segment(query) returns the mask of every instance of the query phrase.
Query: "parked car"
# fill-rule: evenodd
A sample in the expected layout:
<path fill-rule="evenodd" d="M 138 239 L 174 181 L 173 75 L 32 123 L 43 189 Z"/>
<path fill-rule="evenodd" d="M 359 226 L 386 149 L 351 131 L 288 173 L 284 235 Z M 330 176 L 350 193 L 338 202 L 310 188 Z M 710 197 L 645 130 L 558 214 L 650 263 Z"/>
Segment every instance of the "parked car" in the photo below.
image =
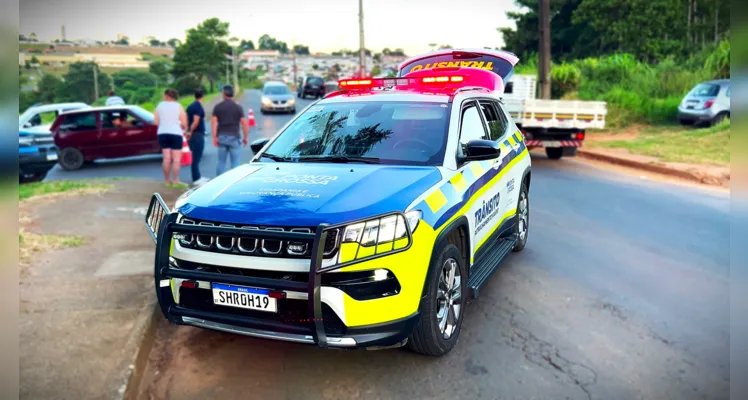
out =
<path fill-rule="evenodd" d="M 52 126 L 52 132 L 55 143 L 59 149 L 59 163 L 65 170 L 75 170 L 81 168 L 85 163 L 100 159 L 108 159 L 150 154 L 157 154 L 161 151 L 157 139 L 157 128 L 153 123 L 154 115 L 141 107 L 130 105 L 120 106 L 100 107 L 68 112 L 57 118 Z"/>
<path fill-rule="evenodd" d="M 52 124 L 61 113 L 71 111 L 92 108 L 88 104 L 77 102 L 72 103 L 38 104 L 30 107 L 19 116 L 19 130 L 23 129 L 29 132 L 33 132 L 50 133 L 50 128 Z"/>
<path fill-rule="evenodd" d="M 288 112 L 292 114 L 296 112 L 296 104 L 291 91 L 285 83 L 277 81 L 266 82 L 263 88 L 263 94 L 261 100 L 261 113 L 272 112 Z"/>
<path fill-rule="evenodd" d="M 53 168 L 57 163 L 58 157 L 57 150 L 52 135 L 44 132 L 40 133 L 22 129 L 18 131 L 19 139 L 18 157 L 19 175 L 19 183 L 25 183 L 42 181 L 46 176 L 49 170 Z"/>
<path fill-rule="evenodd" d="M 305 98 L 308 96 L 312 96 L 316 98 L 322 98 L 325 94 L 325 84 L 323 78 L 315 76 L 305 76 L 302 80 L 297 89 L 297 96 L 300 98 Z"/>
<path fill-rule="evenodd" d="M 715 80 L 698 84 L 684 98 L 678 108 L 678 118 L 681 124 L 686 125 L 696 124 L 697 125 L 714 125 L 725 119 L 730 117 L 730 82 L 728 78 L 721 80 Z"/>

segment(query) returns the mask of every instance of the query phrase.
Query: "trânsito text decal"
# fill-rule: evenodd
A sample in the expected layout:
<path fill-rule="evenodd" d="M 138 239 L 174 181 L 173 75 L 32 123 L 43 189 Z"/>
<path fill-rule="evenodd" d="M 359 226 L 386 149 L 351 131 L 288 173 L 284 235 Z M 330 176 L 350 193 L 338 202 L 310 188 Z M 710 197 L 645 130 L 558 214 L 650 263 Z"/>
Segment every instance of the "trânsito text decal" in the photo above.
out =
<path fill-rule="evenodd" d="M 494 218 L 499 211 L 500 197 L 499 192 L 493 196 L 487 201 L 483 201 L 481 208 L 475 211 L 475 219 L 476 233 L 482 230 L 486 226 L 488 222 Z"/>

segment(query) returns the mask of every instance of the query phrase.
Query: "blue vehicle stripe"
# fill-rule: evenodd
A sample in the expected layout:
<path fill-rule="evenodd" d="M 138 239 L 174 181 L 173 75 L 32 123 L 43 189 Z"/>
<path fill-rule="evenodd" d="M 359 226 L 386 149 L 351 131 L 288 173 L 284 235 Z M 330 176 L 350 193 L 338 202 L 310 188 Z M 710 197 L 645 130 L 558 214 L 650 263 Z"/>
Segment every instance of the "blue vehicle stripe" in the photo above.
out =
<path fill-rule="evenodd" d="M 465 190 L 462 195 L 451 196 L 447 193 L 457 193 L 450 182 L 446 182 L 440 189 L 448 199 L 448 207 L 443 207 L 435 213 L 430 210 L 427 204 L 423 200 L 419 205 L 419 209 L 423 210 L 423 219 L 435 229 L 439 229 L 442 225 L 451 219 L 475 194 L 479 190 L 505 169 L 509 163 L 521 154 L 527 148 L 522 140 L 516 149 L 509 145 L 507 147 L 512 150 L 509 153 L 502 161 L 501 165 L 497 168 L 490 167 L 476 180 L 473 171 L 469 168 L 465 168 L 462 172 L 469 185 Z"/>

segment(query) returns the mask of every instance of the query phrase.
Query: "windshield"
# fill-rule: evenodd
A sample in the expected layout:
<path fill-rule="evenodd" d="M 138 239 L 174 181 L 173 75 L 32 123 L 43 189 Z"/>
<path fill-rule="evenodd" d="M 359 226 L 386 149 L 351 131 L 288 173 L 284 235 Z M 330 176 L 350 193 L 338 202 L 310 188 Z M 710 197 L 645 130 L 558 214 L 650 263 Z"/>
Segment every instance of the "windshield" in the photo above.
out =
<path fill-rule="evenodd" d="M 711 84 L 699 84 L 691 91 L 690 95 L 700 97 L 714 97 L 718 95 L 719 91 L 719 85 Z"/>
<path fill-rule="evenodd" d="M 290 124 L 272 144 L 266 152 L 274 156 L 303 160 L 309 157 L 360 157 L 371 158 L 382 164 L 417 165 L 442 165 L 446 144 L 450 105 L 439 103 L 415 102 L 348 102 L 317 105 L 312 107 Z"/>
<path fill-rule="evenodd" d="M 311 85 L 321 85 L 325 82 L 320 78 L 318 77 L 311 77 L 313 78 L 309 78 L 307 83 Z"/>
<path fill-rule="evenodd" d="M 130 109 L 132 112 L 142 119 L 150 123 L 153 123 L 154 119 L 154 115 L 150 112 L 138 106 L 131 106 Z"/>
<path fill-rule="evenodd" d="M 264 92 L 265 95 L 276 95 L 287 94 L 290 92 L 287 86 L 267 86 L 269 87 L 265 87 Z"/>

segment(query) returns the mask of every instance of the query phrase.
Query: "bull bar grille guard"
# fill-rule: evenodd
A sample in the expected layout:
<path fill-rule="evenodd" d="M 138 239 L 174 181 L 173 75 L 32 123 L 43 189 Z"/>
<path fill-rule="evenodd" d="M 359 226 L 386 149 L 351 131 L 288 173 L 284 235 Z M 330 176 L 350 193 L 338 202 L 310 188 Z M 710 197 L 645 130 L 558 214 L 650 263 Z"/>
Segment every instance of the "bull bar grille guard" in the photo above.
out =
<path fill-rule="evenodd" d="M 358 249 L 353 260 L 330 265 L 323 267 L 324 247 L 328 232 L 337 229 L 343 229 L 349 225 L 395 216 L 407 223 L 407 219 L 402 212 L 392 212 L 366 218 L 333 225 L 320 223 L 314 232 L 307 233 L 284 231 L 252 230 L 230 227 L 178 224 L 178 212 L 171 212 L 160 195 L 156 192 L 152 197 L 145 218 L 146 226 L 156 245 L 154 273 L 154 280 L 159 306 L 164 316 L 172 323 L 183 324 L 182 317 L 205 320 L 227 325 L 234 325 L 254 329 L 279 331 L 294 334 L 311 336 L 313 343 L 320 347 L 328 347 L 328 339 L 324 328 L 321 298 L 321 274 L 341 269 L 347 266 L 383 256 L 394 254 L 408 250 L 412 244 L 412 234 L 410 229 L 405 229 L 406 246 L 395 249 L 393 239 L 391 251 L 376 252 L 379 245 L 375 243 L 375 253 L 358 259 Z M 310 268 L 307 282 L 264 278 L 176 268 L 172 266 L 170 254 L 172 242 L 175 234 L 200 234 L 255 239 L 284 240 L 311 244 Z M 183 307 L 175 302 L 171 290 L 171 278 L 199 281 L 216 282 L 274 290 L 304 292 L 308 295 L 308 320 L 302 326 L 250 317 L 194 310 Z M 376 243 L 379 243 L 379 229 Z"/>

